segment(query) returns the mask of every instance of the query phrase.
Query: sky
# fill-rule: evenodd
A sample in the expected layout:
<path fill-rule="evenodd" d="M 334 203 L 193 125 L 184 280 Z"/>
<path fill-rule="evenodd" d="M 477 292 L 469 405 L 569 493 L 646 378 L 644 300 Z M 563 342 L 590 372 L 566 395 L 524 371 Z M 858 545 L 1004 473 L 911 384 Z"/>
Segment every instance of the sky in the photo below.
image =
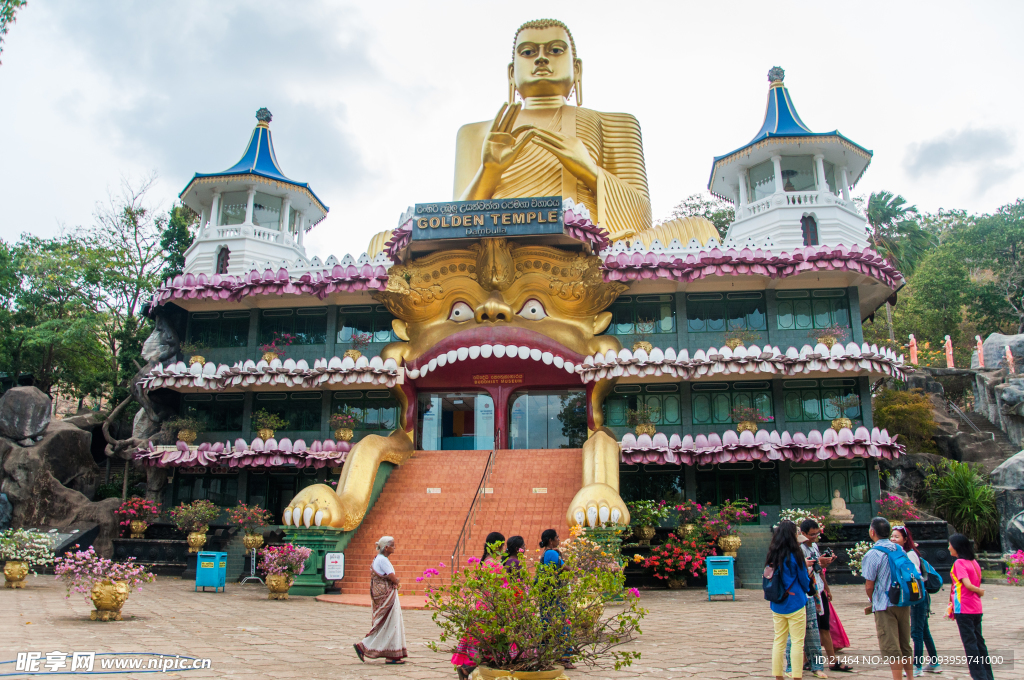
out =
<path fill-rule="evenodd" d="M 771 66 L 783 66 L 792 98 L 804 122 L 815 132 L 837 130 L 875 154 L 854 195 L 885 189 L 901 194 L 923 211 L 957 208 L 987 213 L 1023 195 L 1024 89 L 1013 85 L 1024 68 L 1018 33 L 1024 19 L 1024 2 L 728 2 L 560 2 L 333 2 L 30 0 L 5 40 L 0 62 L 0 239 L 13 241 L 26 232 L 46 237 L 92 222 L 97 205 L 126 180 L 157 177 L 147 197 L 152 208 L 167 211 L 194 172 L 224 171 L 241 157 L 260 107 L 270 108 L 276 155 L 286 176 L 309 184 L 331 211 L 305 238 L 308 255 L 362 254 L 372 234 L 395 227 L 407 205 L 451 199 L 456 131 L 465 123 L 490 119 L 507 97 L 506 71 L 515 30 L 524 21 L 551 16 L 568 23 L 584 66 L 584 104 L 597 111 L 633 113 L 641 123 L 654 216 L 663 219 L 687 195 L 706 190 L 713 158 L 748 143 L 762 124 Z"/>

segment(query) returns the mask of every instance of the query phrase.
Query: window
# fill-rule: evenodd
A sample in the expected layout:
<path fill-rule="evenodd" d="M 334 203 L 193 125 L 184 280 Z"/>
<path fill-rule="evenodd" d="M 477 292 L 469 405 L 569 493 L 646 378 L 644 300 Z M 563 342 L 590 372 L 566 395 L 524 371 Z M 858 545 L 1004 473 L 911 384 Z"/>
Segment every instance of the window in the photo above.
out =
<path fill-rule="evenodd" d="M 244 223 L 247 205 L 248 196 L 247 192 L 229 192 L 223 194 L 221 198 L 221 216 L 217 224 L 227 226 L 240 224 Z"/>
<path fill-rule="evenodd" d="M 262 193 L 256 192 L 254 200 L 253 220 L 253 224 L 264 228 L 278 230 L 280 226 L 280 215 L 282 204 L 282 199 Z"/>
<path fill-rule="evenodd" d="M 655 425 L 681 425 L 681 403 L 678 384 L 661 384 L 643 385 L 632 384 L 630 385 L 617 385 L 614 389 L 613 394 L 606 398 L 603 409 L 605 414 L 606 424 L 610 427 L 628 427 L 627 410 L 636 408 L 642 403 L 658 410 L 657 417 L 654 422 Z"/>
<path fill-rule="evenodd" d="M 568 390 L 554 392 L 540 391 L 518 392 L 509 399 L 509 441 L 511 449 L 536 449 L 581 448 L 587 437 L 587 420 L 585 390 Z"/>
<path fill-rule="evenodd" d="M 777 308 L 777 324 L 779 330 L 819 329 L 835 325 L 850 328 L 850 312 L 846 289 L 821 289 L 812 291 L 786 290 L 776 292 Z"/>
<path fill-rule="evenodd" d="M 391 342 L 399 340 L 398 336 L 393 332 L 392 325 L 394 318 L 384 306 L 363 305 L 365 306 L 354 306 L 340 307 L 338 313 L 336 343 L 352 343 L 354 334 L 358 333 L 364 336 L 370 335 L 370 342 Z"/>
<path fill-rule="evenodd" d="M 693 383 L 691 387 L 692 395 L 691 399 L 692 423 L 696 425 L 729 424 L 737 422 L 732 417 L 732 411 L 741 408 L 756 408 L 764 417 L 773 417 L 773 410 L 770 383 L 765 381 L 754 382 L 738 381 L 731 383 Z"/>
<path fill-rule="evenodd" d="M 784 190 L 788 192 L 801 191 L 817 191 L 815 162 L 812 156 L 782 156 L 781 165 Z"/>
<path fill-rule="evenodd" d="M 829 400 L 839 397 L 858 394 L 856 379 L 831 379 L 829 380 L 788 380 L 783 382 L 785 416 L 787 422 L 800 422 L 827 421 L 842 417 L 857 419 L 861 417 L 860 405 L 847 408 L 842 415 Z"/>
<path fill-rule="evenodd" d="M 774 163 L 770 160 L 761 163 L 750 168 L 747 173 L 748 189 L 748 201 L 753 202 L 775 194 L 775 178 Z"/>
<path fill-rule="evenodd" d="M 827 505 L 831 503 L 834 491 L 838 489 L 842 498 L 848 503 L 870 503 L 866 465 L 863 459 L 852 460 L 835 460 L 805 463 L 792 463 L 790 474 L 792 503 L 797 506 Z"/>
<path fill-rule="evenodd" d="M 247 347 L 250 321 L 250 311 L 204 312 L 196 312 L 189 315 L 188 341 L 193 343 L 197 343 L 209 348 L 234 347 Z"/>
<path fill-rule="evenodd" d="M 238 503 L 238 474 L 220 475 L 209 474 L 199 475 L 184 475 L 179 476 L 175 483 L 174 490 L 174 504 L 189 503 L 195 500 L 208 499 L 221 508 L 232 507 Z"/>
<path fill-rule="evenodd" d="M 801 218 L 801 223 L 803 239 L 803 244 L 806 246 L 819 244 L 817 227 L 815 219 L 813 216 L 807 215 Z"/>
<path fill-rule="evenodd" d="M 264 409 L 283 418 L 289 423 L 280 431 L 287 432 L 310 431 L 319 431 L 321 428 L 322 392 L 267 393 L 256 393 L 255 398 L 253 412 Z M 255 423 L 251 428 L 255 433 Z"/>
<path fill-rule="evenodd" d="M 631 465 L 620 467 L 620 495 L 624 502 L 652 499 L 665 499 L 670 506 L 681 503 L 686 500 L 685 467 L 677 466 L 650 466 Z"/>
<path fill-rule="evenodd" d="M 366 392 L 358 391 L 343 391 L 335 392 L 332 401 L 332 414 L 347 412 L 354 416 L 358 419 L 358 423 L 353 429 L 357 431 L 364 431 L 376 433 L 386 433 L 398 428 L 399 402 L 393 398 L 388 390 L 371 390 Z"/>
<path fill-rule="evenodd" d="M 185 415 L 200 417 L 205 419 L 207 432 L 236 432 L 242 430 L 242 421 L 244 409 L 244 394 L 187 394 L 183 396 L 184 404 L 184 411 Z"/>
<path fill-rule="evenodd" d="M 781 503 L 779 468 L 775 462 L 763 461 L 759 462 L 739 462 L 697 467 L 695 475 L 696 479 L 696 502 L 703 504 L 721 505 L 728 500 L 746 499 L 757 506 L 762 505 L 777 505 Z M 760 519 L 755 519 L 752 523 L 757 523 Z"/>
<path fill-rule="evenodd" d="M 756 331 L 766 330 L 766 304 L 763 292 L 753 292 L 687 294 L 687 331 L 693 333 L 739 331 L 743 330 Z"/>
<path fill-rule="evenodd" d="M 229 262 L 230 252 L 226 246 L 218 250 L 215 274 L 227 274 Z"/>
<path fill-rule="evenodd" d="M 296 336 L 292 344 L 299 345 L 326 344 L 326 331 L 327 309 L 323 307 L 315 308 L 283 309 L 268 309 L 261 312 L 259 340 L 261 344 L 273 342 L 276 332 L 279 336 L 287 333 Z"/>
<path fill-rule="evenodd" d="M 674 295 L 643 295 L 621 297 L 608 309 L 614 317 L 606 333 L 614 335 L 659 334 L 676 334 Z"/>

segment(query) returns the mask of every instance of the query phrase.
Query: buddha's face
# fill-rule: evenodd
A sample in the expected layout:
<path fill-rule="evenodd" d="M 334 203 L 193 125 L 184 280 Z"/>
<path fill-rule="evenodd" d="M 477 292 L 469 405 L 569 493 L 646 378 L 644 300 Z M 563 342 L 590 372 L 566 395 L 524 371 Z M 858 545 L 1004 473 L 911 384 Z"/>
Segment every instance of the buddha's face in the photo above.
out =
<path fill-rule="evenodd" d="M 577 69 L 581 67 L 571 49 L 568 35 L 565 30 L 557 26 L 542 28 L 528 28 L 521 31 L 516 40 L 514 61 L 510 64 L 511 76 L 517 89 L 524 98 L 542 96 L 559 95 L 565 97 L 570 94 Z"/>

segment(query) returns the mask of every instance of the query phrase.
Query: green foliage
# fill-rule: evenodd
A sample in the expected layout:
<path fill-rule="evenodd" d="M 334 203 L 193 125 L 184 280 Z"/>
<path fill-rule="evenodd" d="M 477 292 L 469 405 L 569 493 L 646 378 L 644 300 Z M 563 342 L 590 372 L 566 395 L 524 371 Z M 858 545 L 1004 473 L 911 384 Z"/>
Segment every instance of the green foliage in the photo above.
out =
<path fill-rule="evenodd" d="M 187 532 L 205 532 L 210 524 L 220 513 L 220 509 L 212 501 L 205 499 L 200 499 L 187 504 L 183 503 L 170 511 L 171 521 L 181 530 Z"/>
<path fill-rule="evenodd" d="M 253 428 L 259 430 L 259 429 L 280 430 L 285 429 L 289 426 L 289 421 L 285 420 L 277 414 L 269 412 L 265 409 L 261 409 L 252 414 L 252 418 Z"/>
<path fill-rule="evenodd" d="M 162 424 L 163 431 L 175 437 L 180 430 L 191 430 L 198 433 L 206 430 L 207 424 L 206 419 L 198 416 L 180 416 L 165 420 Z"/>
<path fill-rule="evenodd" d="M 662 520 L 668 517 L 669 509 L 666 505 L 666 501 L 642 500 L 627 502 L 627 508 L 629 511 L 631 520 L 630 525 L 636 527 L 656 527 L 660 526 Z"/>
<path fill-rule="evenodd" d="M 869 237 L 875 250 L 888 259 L 905 275 L 912 274 L 928 250 L 935 245 L 934 237 L 918 225 L 918 209 L 910 204 L 901 196 L 888 191 L 873 192 L 869 197 L 866 211 L 869 228 Z"/>
<path fill-rule="evenodd" d="M 2 52 L 4 36 L 8 33 L 10 25 L 16 21 L 15 17 L 17 10 L 23 7 L 27 4 L 27 0 L 0 0 L 0 52 Z"/>
<path fill-rule="evenodd" d="M 936 448 L 931 438 L 936 426 L 932 413 L 932 405 L 921 389 L 907 390 L 883 389 L 873 399 L 873 416 L 876 427 L 887 429 L 890 435 L 900 435 L 899 443 L 906 445 L 909 452 L 935 452 Z"/>
<path fill-rule="evenodd" d="M 988 477 L 980 466 L 974 467 L 969 463 L 945 460 L 940 465 L 930 467 L 925 480 L 925 498 L 932 506 L 936 514 L 951 524 L 961 533 L 975 540 L 978 545 L 995 536 L 999 523 L 999 515 L 995 502 L 995 491 L 988 481 Z"/>
<path fill-rule="evenodd" d="M 164 267 L 160 274 L 161 281 L 171 278 L 183 272 L 185 262 L 184 253 L 191 245 L 195 239 L 192 229 L 197 223 L 196 213 L 184 206 L 173 206 L 169 214 L 166 226 L 160 236 L 160 246 L 164 254 Z"/>
<path fill-rule="evenodd" d="M 944 340 L 944 335 L 949 335 L 955 346 L 970 338 L 964 338 L 960 328 L 963 317 L 963 307 L 972 301 L 973 288 L 962 255 L 952 246 L 941 246 L 925 257 L 904 293 L 903 312 L 906 318 L 901 320 L 902 330 L 914 334 L 921 341 L 929 339 L 936 344 Z"/>
<path fill-rule="evenodd" d="M 686 198 L 672 209 L 671 218 L 692 217 L 704 217 L 713 223 L 719 234 L 719 241 L 724 240 L 729 227 L 735 219 L 735 212 L 732 204 L 707 193 L 696 193 Z"/>

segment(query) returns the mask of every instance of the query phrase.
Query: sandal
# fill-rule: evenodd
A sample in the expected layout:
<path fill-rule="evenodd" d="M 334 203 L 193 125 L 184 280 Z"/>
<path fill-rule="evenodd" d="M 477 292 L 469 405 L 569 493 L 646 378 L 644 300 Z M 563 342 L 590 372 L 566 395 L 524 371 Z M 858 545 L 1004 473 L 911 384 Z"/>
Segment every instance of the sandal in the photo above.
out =
<path fill-rule="evenodd" d="M 355 650 L 361 662 L 365 663 L 364 653 L 359 648 L 358 644 L 354 644 L 353 647 Z"/>
<path fill-rule="evenodd" d="M 407 663 L 402 659 L 387 659 L 384 664 L 399 665 Z"/>
<path fill-rule="evenodd" d="M 812 671 L 812 673 L 811 673 L 814 677 L 823 679 L 828 678 L 827 674 L 825 672 L 821 670 L 816 670 L 818 671 Z"/>
<path fill-rule="evenodd" d="M 841 665 L 838 662 L 830 666 L 830 670 L 837 672 L 852 673 L 857 673 L 851 666 L 845 664 Z"/>

